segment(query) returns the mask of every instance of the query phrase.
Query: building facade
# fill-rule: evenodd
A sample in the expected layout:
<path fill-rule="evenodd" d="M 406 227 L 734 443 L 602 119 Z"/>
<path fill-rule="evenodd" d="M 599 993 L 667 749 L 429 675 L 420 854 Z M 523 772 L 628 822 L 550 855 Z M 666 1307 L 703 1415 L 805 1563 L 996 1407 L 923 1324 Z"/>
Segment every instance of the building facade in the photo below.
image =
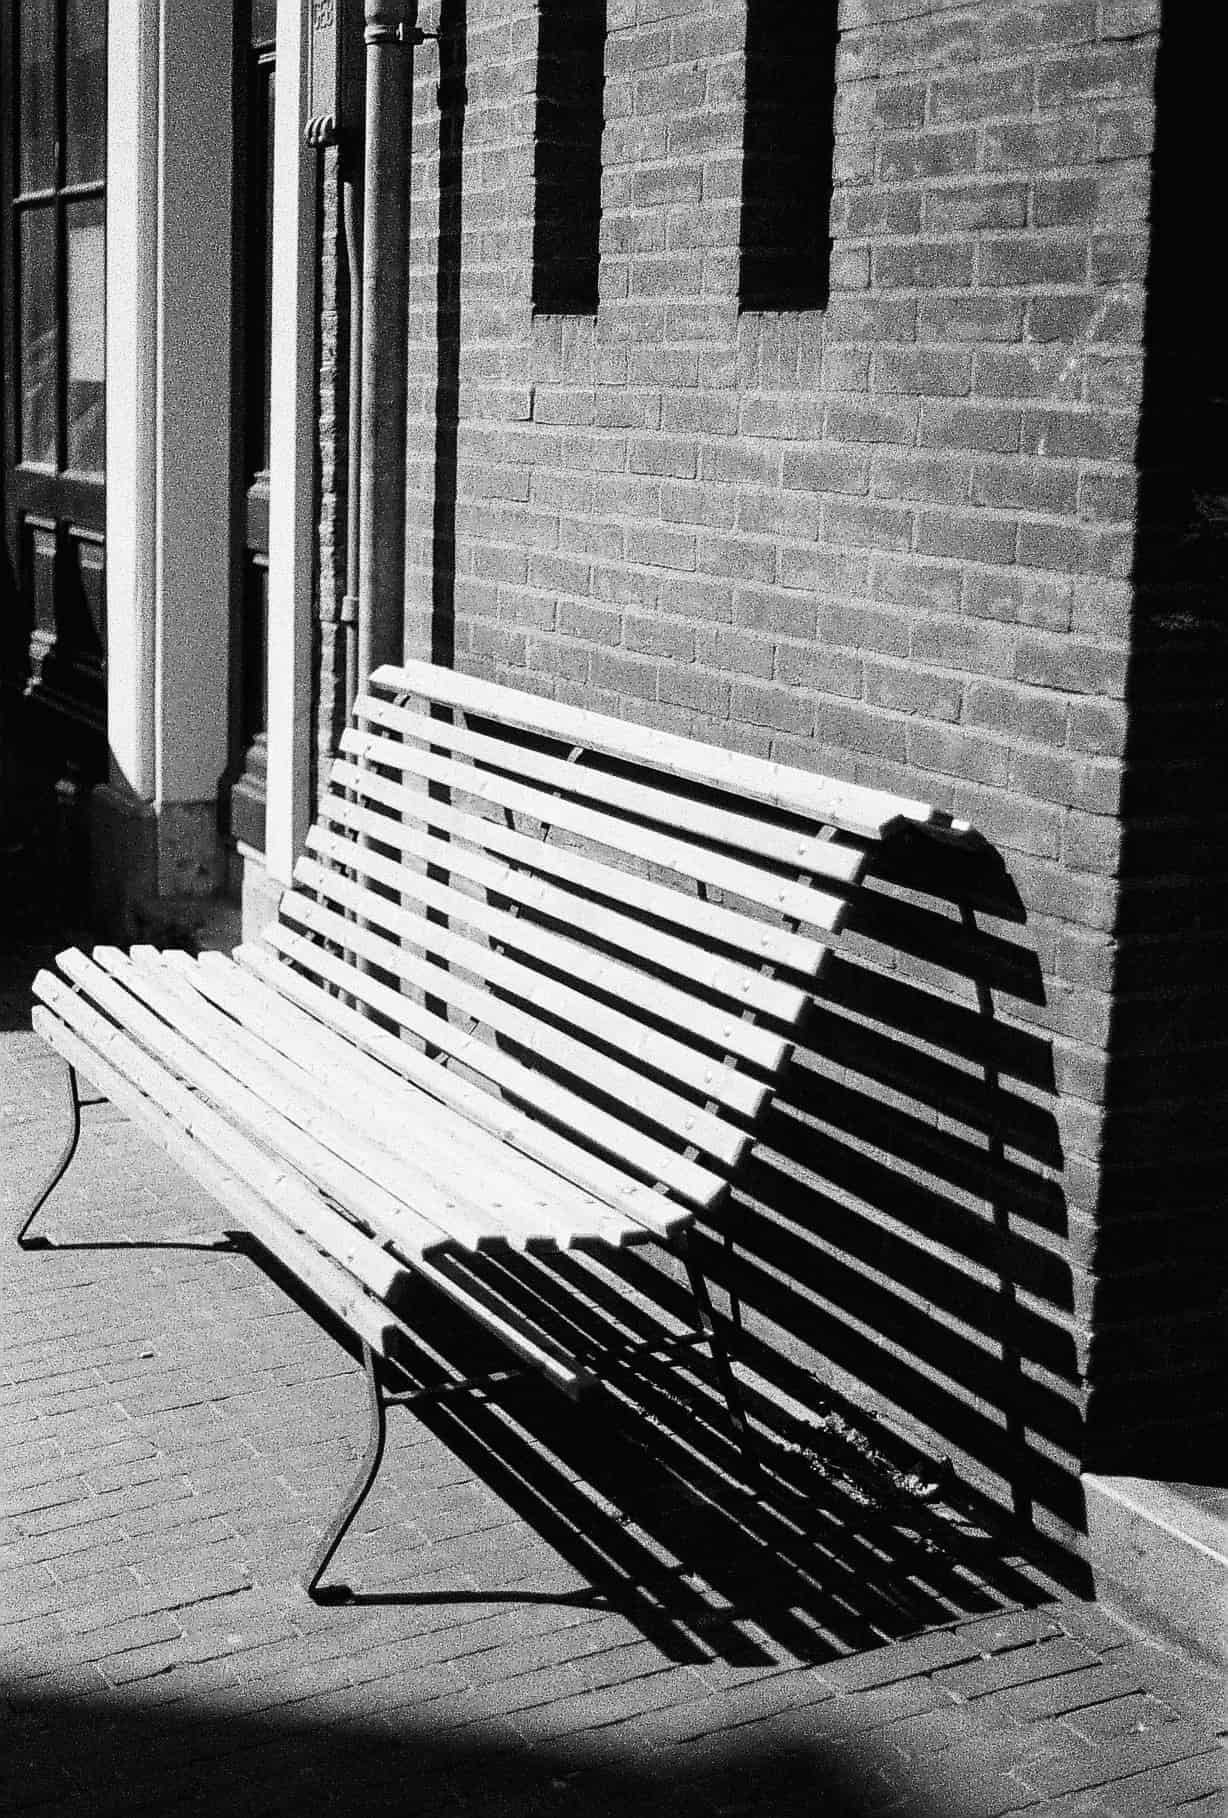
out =
<path fill-rule="evenodd" d="M 5 174 L 7 622 L 28 712 L 53 685 L 85 581 L 40 581 L 50 559 L 106 575 L 105 662 L 80 663 L 96 746 L 71 764 L 105 895 L 241 889 L 254 923 L 287 877 L 354 685 L 367 660 L 404 652 L 938 803 L 985 836 L 975 866 L 883 878 L 881 918 L 857 931 L 778 1116 L 739 1232 L 750 1349 L 772 1393 L 804 1404 L 813 1381 L 960 1468 L 992 1504 L 1063 1543 L 1080 1532 L 1084 1473 L 1197 1478 L 1224 1438 L 1219 1364 L 1225 1076 L 1218 959 L 1225 947 L 1223 334 L 1196 232 L 1216 170 L 1213 24 L 1157 0 L 445 0 L 320 0 L 203 8 L 183 0 L 11 4 L 4 79 L 20 99 Z M 75 220 L 97 222 L 105 183 L 105 508 L 92 519 L 46 490 L 80 485 L 75 402 L 38 403 L 39 335 L 65 388 L 98 372 L 100 329 L 73 330 Z M 33 42 L 64 107 L 81 19 L 107 15 L 105 174 L 31 176 Z M 67 319 L 29 303 L 39 210 L 61 221 L 48 283 Z"/>

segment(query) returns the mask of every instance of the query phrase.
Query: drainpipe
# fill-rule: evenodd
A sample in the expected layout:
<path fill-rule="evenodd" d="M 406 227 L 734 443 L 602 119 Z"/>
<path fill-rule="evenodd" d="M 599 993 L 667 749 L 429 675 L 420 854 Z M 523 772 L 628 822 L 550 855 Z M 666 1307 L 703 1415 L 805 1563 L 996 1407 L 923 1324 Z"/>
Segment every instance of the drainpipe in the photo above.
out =
<path fill-rule="evenodd" d="M 404 479 L 406 440 L 409 187 L 412 108 L 412 46 L 417 40 L 417 0 L 365 0 L 366 84 L 359 485 L 357 685 L 363 687 L 374 667 L 403 658 L 403 586 L 405 527 Z"/>
<path fill-rule="evenodd" d="M 363 323 L 362 260 L 358 214 L 359 181 L 351 167 L 342 180 L 342 209 L 349 299 L 347 461 L 346 582 L 341 614 L 343 633 L 343 677 L 346 718 L 350 717 L 358 690 L 358 642 L 360 503 L 361 494 L 360 473 Z"/>

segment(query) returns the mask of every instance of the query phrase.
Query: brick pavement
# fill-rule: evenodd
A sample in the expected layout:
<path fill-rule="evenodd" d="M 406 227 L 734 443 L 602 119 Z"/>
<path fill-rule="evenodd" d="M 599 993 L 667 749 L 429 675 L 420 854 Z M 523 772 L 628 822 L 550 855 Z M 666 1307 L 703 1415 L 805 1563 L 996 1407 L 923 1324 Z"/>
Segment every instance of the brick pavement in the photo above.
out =
<path fill-rule="evenodd" d="M 295 1576 L 364 1439 L 363 1387 L 353 1359 L 246 1251 L 217 1247 L 220 1212 L 107 1106 L 88 1109 L 82 1151 L 44 1223 L 56 1241 L 104 1239 L 115 1247 L 4 1254 L 0 1280 L 0 1812 L 89 1816 L 189 1813 L 811 1813 L 919 1818 L 1143 1818 L 1224 1810 L 1223 1688 L 1186 1661 L 1129 1633 L 1095 1605 L 1064 1599 L 1022 1560 L 995 1560 L 943 1515 L 902 1528 L 818 1485 L 809 1504 L 780 1476 L 756 1505 L 720 1470 L 720 1445 L 683 1448 L 662 1398 L 651 1422 L 612 1409 L 601 1432 L 544 1388 L 522 1384 L 423 1418 L 394 1412 L 384 1473 L 342 1555 L 359 1601 L 321 1609 L 304 1599 Z M 10 1223 L 57 1153 L 64 1117 L 62 1069 L 23 1024 L 28 953 L 13 956 L 0 989 L 1 1212 Z"/>

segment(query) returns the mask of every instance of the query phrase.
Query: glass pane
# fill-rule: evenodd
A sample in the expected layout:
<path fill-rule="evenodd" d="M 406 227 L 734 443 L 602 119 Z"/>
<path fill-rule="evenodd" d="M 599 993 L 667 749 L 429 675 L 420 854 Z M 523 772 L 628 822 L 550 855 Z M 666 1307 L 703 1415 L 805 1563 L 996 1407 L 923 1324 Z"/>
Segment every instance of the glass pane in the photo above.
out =
<path fill-rule="evenodd" d="M 106 0 L 69 0 L 67 11 L 66 60 L 66 183 L 100 180 L 105 174 Z"/>
<path fill-rule="evenodd" d="M 20 308 L 21 459 L 26 462 L 55 466 L 58 375 L 58 344 L 55 301 L 55 213 L 50 206 L 22 210 L 19 219 Z"/>
<path fill-rule="evenodd" d="M 55 180 L 56 111 L 55 106 L 55 0 L 22 0 L 18 13 L 18 47 L 19 181 L 22 191 L 51 187 Z"/>
<path fill-rule="evenodd" d="M 77 471 L 101 474 L 104 466 L 105 278 L 104 204 L 101 198 L 72 205 L 66 211 L 67 280 L 66 284 L 67 396 L 67 466 Z"/>

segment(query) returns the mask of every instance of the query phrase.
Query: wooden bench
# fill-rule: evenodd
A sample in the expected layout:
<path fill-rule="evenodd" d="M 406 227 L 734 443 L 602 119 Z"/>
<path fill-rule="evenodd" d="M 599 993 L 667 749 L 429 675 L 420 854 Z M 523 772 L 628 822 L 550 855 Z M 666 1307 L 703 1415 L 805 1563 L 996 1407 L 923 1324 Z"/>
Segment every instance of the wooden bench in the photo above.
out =
<path fill-rule="evenodd" d="M 960 838 L 961 828 L 922 804 L 776 765 L 420 664 L 379 669 L 357 709 L 275 926 L 233 954 L 69 949 L 35 983 L 34 1027 L 69 1063 L 74 1125 L 61 1162 L 18 1235 L 21 1243 L 77 1146 L 80 1073 L 181 1162 L 360 1342 L 369 1390 L 372 1430 L 355 1482 L 310 1562 L 304 1583 L 312 1596 L 378 1470 L 391 1391 L 377 1357 L 396 1361 L 414 1335 L 401 1316 L 410 1279 L 428 1282 L 564 1391 L 578 1395 L 599 1363 L 551 1328 L 541 1306 L 501 1292 L 484 1260 L 665 1245 L 685 1262 L 697 1317 L 750 1472 L 755 1468 L 735 1377 L 689 1232 L 723 1202 L 797 1037 L 832 938 L 842 925 L 876 843 L 904 827 Z"/>

